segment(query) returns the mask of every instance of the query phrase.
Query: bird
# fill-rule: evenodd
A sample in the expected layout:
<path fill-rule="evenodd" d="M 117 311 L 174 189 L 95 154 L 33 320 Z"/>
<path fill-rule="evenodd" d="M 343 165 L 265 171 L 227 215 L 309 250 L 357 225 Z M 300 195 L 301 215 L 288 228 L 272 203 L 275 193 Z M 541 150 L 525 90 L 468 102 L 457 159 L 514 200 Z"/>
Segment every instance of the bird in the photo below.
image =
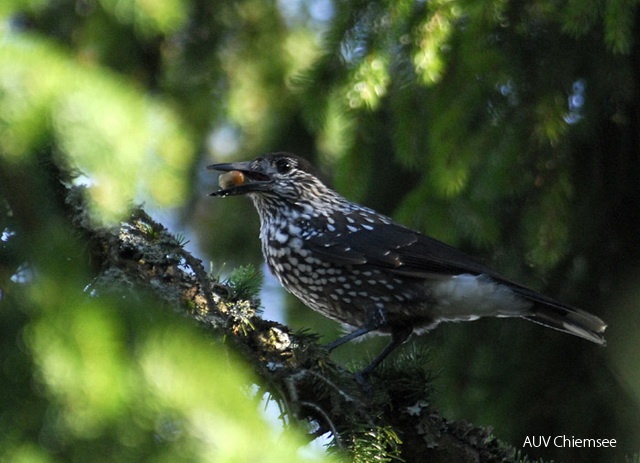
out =
<path fill-rule="evenodd" d="M 459 249 L 402 225 L 370 208 L 351 202 L 321 181 L 314 167 L 304 158 L 285 152 L 263 154 L 251 161 L 214 164 L 206 168 L 222 172 L 219 178 L 220 189 L 209 195 L 217 197 L 245 195 L 251 199 L 260 219 L 260 236 L 262 252 L 269 268 L 283 287 L 310 308 L 344 325 L 349 331 L 326 347 L 330 350 L 372 332 L 391 336 L 390 343 L 359 373 L 366 378 L 396 348 L 412 336 L 424 334 L 443 322 L 471 321 L 483 317 L 511 317 L 525 319 L 602 345 L 606 344 L 603 334 L 607 326 L 599 317 L 549 297 L 508 279 Z"/>

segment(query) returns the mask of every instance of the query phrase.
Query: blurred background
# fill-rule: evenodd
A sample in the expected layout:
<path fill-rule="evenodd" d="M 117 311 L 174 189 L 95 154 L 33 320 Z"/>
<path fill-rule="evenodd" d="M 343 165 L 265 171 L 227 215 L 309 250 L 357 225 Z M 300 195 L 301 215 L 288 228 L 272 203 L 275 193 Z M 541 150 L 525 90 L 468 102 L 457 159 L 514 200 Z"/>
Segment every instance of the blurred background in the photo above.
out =
<path fill-rule="evenodd" d="M 313 161 L 339 193 L 481 258 L 508 277 L 600 316 L 609 323 L 606 349 L 520 320 L 488 320 L 444 326 L 415 342 L 430 348 L 435 390 L 433 401 L 446 417 L 494 427 L 495 435 L 518 448 L 531 436 L 617 439 L 616 449 L 526 448 L 527 455 L 568 462 L 622 461 L 640 450 L 640 17 L 636 3 L 624 0 L 504 1 L 442 0 L 426 1 L 257 0 L 3 0 L 0 9 L 0 449 L 7 461 L 70 461 L 213 460 L 208 446 L 220 443 L 204 432 L 210 424 L 177 390 L 205 390 L 228 369 L 209 358 L 206 338 L 193 331 L 151 307 L 145 312 L 118 298 L 85 299 L 81 292 L 95 273 L 82 242 L 65 221 L 65 206 L 60 200 L 60 182 L 88 185 L 95 222 L 116 224 L 131 201 L 143 202 L 152 216 L 189 240 L 188 248 L 222 275 L 241 264 L 261 265 L 257 216 L 247 198 L 216 199 L 205 196 L 217 188 L 217 176 L 203 169 L 209 163 L 249 159 L 268 151 L 292 151 Z M 266 275 L 262 300 L 266 317 L 321 333 L 327 342 L 340 334 L 339 326 L 302 307 Z M 374 339 L 336 351 L 337 360 L 354 365 L 366 362 L 381 345 Z M 208 418 L 226 415 L 213 400 Z M 243 409 L 242 396 L 229 407 Z M 195 351 L 185 354 L 179 346 L 192 345 Z"/>

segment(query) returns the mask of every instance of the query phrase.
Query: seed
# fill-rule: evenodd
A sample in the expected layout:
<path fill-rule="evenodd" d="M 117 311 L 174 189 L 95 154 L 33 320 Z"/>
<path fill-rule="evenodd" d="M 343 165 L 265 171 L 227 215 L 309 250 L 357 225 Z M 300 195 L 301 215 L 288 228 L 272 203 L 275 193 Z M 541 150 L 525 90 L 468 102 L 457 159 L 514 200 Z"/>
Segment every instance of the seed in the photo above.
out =
<path fill-rule="evenodd" d="M 244 182 L 244 175 L 242 172 L 235 170 L 236 171 L 231 171 L 224 173 L 219 176 L 219 184 L 222 189 L 226 189 L 242 185 Z"/>

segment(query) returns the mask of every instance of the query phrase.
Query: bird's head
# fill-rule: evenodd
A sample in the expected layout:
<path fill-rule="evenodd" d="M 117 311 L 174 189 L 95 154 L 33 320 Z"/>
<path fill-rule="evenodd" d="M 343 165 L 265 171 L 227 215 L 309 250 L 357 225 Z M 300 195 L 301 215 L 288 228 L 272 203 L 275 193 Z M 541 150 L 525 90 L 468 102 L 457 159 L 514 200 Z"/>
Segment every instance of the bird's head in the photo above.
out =
<path fill-rule="evenodd" d="M 227 196 L 248 194 L 266 199 L 286 201 L 296 201 L 305 196 L 307 192 L 319 194 L 326 188 L 315 174 L 313 167 L 305 160 L 294 155 L 280 152 L 263 155 L 251 161 L 209 165 L 207 169 L 225 172 L 220 177 L 219 182 L 221 189 L 209 195 L 223 197 Z"/>

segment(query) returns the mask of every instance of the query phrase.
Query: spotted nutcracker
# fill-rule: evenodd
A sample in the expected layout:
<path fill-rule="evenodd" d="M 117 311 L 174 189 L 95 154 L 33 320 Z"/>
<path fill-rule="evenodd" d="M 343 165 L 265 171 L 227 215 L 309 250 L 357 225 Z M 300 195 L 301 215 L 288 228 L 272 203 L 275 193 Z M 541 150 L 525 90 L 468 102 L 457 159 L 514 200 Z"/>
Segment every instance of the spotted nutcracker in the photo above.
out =
<path fill-rule="evenodd" d="M 260 217 L 260 237 L 264 256 L 270 269 L 284 287 L 312 309 L 347 326 L 352 331 L 329 345 L 330 350 L 371 331 L 391 335 L 391 342 L 362 373 L 367 375 L 395 348 L 413 333 L 422 334 L 447 321 L 467 321 L 489 316 L 523 318 L 604 345 L 603 334 L 607 325 L 598 317 L 553 299 L 503 277 L 490 268 L 455 248 L 403 226 L 369 208 L 353 203 L 326 186 L 316 175 L 311 165 L 302 158 L 286 153 L 270 153 L 248 162 L 216 164 L 207 168 L 225 172 L 220 177 L 220 189 L 211 196 L 249 195 Z"/>

